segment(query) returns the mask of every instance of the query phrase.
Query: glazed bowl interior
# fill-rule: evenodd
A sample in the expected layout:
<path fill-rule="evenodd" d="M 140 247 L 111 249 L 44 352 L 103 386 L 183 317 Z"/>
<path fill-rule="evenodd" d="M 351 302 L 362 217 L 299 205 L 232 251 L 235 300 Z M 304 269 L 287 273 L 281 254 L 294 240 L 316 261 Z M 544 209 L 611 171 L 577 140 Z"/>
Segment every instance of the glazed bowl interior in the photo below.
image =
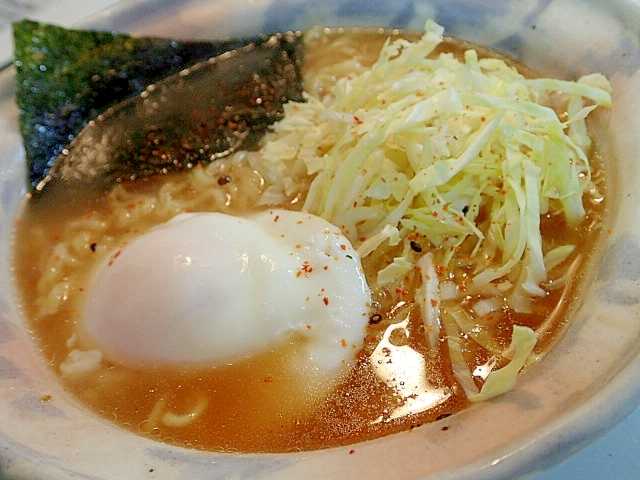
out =
<path fill-rule="evenodd" d="M 289 0 L 152 1 L 123 2 L 85 22 L 81 26 L 146 35 L 180 38 L 206 39 L 309 28 L 313 26 L 386 26 L 421 30 L 429 17 L 443 25 L 447 34 L 501 50 L 543 73 L 566 79 L 598 71 L 610 77 L 614 91 L 613 105 L 600 134 L 607 162 L 610 213 L 604 245 L 592 262 L 593 270 L 569 329 L 547 357 L 523 376 L 515 389 L 501 397 L 478 405 L 446 419 L 385 438 L 346 447 L 302 453 L 253 455 L 206 453 L 158 443 L 123 430 L 89 413 L 63 390 L 33 344 L 17 306 L 11 274 L 11 231 L 25 193 L 24 154 L 19 137 L 11 67 L 0 73 L 0 281 L 0 475 L 4 478 L 183 478 L 196 479 L 249 478 L 352 478 L 428 478 L 451 479 L 513 478 L 547 468 L 571 454 L 613 426 L 637 406 L 640 396 L 640 285 L 640 161 L 640 73 L 640 47 L 636 33 L 640 24 L 640 3 L 630 1 L 524 0 L 453 0 L 374 2 L 338 0 L 311 1 Z"/>

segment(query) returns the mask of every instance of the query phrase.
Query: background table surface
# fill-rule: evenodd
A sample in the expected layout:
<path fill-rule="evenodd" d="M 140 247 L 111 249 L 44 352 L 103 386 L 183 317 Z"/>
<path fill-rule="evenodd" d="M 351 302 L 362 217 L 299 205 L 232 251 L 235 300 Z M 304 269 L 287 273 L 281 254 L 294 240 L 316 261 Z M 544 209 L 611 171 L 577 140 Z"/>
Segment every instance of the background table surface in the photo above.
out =
<path fill-rule="evenodd" d="M 640 479 L 640 407 L 615 428 L 594 443 L 582 450 L 559 465 L 531 480 L 635 480 Z"/>

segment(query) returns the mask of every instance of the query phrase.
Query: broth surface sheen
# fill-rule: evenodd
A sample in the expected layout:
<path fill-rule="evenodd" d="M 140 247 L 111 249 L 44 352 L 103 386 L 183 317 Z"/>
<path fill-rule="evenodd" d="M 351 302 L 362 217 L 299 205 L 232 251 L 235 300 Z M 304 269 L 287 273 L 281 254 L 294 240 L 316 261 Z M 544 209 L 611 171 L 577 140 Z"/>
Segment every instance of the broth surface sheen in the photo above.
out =
<path fill-rule="evenodd" d="M 453 370 L 448 336 L 444 334 L 432 345 L 414 294 L 421 288 L 419 275 L 414 272 L 387 286 L 376 286 L 377 273 L 403 252 L 403 245 L 387 247 L 384 252 L 361 259 L 372 293 L 373 304 L 363 348 L 355 353 L 353 366 L 341 374 L 336 387 L 327 389 L 325 377 L 312 371 L 298 371 L 292 364 L 303 344 L 299 338 L 288 336 L 261 353 L 221 365 L 158 366 L 136 365 L 105 356 L 82 332 L 81 311 L 92 272 L 126 242 L 183 212 L 219 212 L 241 216 L 265 210 L 261 200 L 269 181 L 260 170 L 259 152 L 241 152 L 193 170 L 116 185 L 107 193 L 60 191 L 27 201 L 15 234 L 15 272 L 29 326 L 44 355 L 67 389 L 95 413 L 131 431 L 172 444 L 205 450 L 228 452 L 285 452 L 329 448 L 377 438 L 444 418 L 472 405 Z M 507 351 L 515 324 L 532 328 L 538 334 L 532 362 L 551 348 L 563 331 L 575 304 L 588 259 L 598 244 L 605 209 L 603 167 L 596 146 L 589 151 L 596 191 L 584 194 L 586 217 L 574 228 L 558 215 L 542 215 L 540 222 L 545 253 L 558 245 L 573 244 L 576 250 L 552 270 L 552 278 L 563 279 L 543 296 L 535 297 L 528 312 L 515 312 L 498 294 L 488 302 L 486 292 L 474 292 L 471 287 L 472 268 L 463 259 L 470 246 L 463 246 L 460 260 L 447 269 L 434 265 L 442 288 L 458 291 L 448 301 L 445 295 L 439 307 L 444 317 L 455 318 L 463 310 L 474 331 L 483 331 L 498 351 Z M 387 36 L 378 32 L 345 29 L 342 33 L 319 31 L 307 37 L 304 72 L 307 91 L 322 98 L 328 83 L 374 62 Z M 457 335 L 465 361 L 475 367 L 474 379 L 480 386 L 487 370 L 508 363 L 508 358 L 501 358 L 459 330 Z M 273 207 L 300 210 L 310 184 L 302 182 L 291 195 Z M 470 45 L 449 39 L 438 48 L 461 58 Z M 419 378 L 408 377 L 410 386 L 392 379 L 396 372 L 406 374 L 417 369 L 425 374 Z M 409 245 L 417 255 L 430 248 L 418 235 Z M 535 75 L 519 65 L 525 75 Z M 385 357 L 394 360 L 387 367 Z M 491 53 L 478 49 L 481 56 Z"/>

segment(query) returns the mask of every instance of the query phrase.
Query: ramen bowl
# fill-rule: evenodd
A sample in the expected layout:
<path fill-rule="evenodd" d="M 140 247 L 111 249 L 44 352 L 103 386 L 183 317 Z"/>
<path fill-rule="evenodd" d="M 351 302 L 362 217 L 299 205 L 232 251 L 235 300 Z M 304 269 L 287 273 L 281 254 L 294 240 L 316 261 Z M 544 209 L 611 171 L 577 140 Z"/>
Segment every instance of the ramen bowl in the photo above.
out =
<path fill-rule="evenodd" d="M 640 47 L 636 33 L 640 24 L 640 4 L 631 1 L 523 0 L 486 2 L 479 0 L 400 0 L 388 2 L 273 0 L 147 1 L 122 2 L 81 23 L 83 27 L 176 38 L 209 39 L 327 26 L 379 26 L 421 30 L 430 17 L 445 27 L 446 34 L 503 51 L 542 73 L 570 79 L 592 72 L 605 73 L 613 85 L 613 105 L 601 132 L 609 180 L 609 210 L 603 247 L 595 252 L 579 302 L 566 332 L 543 361 L 526 371 L 513 390 L 501 396 L 435 422 L 375 440 L 325 450 L 276 454 L 211 453 L 168 445 L 133 434 L 91 413 L 62 388 L 32 339 L 18 305 L 11 269 L 12 228 L 26 191 L 24 153 L 18 129 L 18 113 L 14 101 L 14 71 L 9 67 L 0 73 L 0 474 L 3 478 L 58 479 L 75 478 L 232 479 L 379 479 L 498 479 L 534 475 L 563 460 L 607 431 L 637 407 L 640 397 L 640 213 L 637 206 L 640 202 L 640 135 Z"/>

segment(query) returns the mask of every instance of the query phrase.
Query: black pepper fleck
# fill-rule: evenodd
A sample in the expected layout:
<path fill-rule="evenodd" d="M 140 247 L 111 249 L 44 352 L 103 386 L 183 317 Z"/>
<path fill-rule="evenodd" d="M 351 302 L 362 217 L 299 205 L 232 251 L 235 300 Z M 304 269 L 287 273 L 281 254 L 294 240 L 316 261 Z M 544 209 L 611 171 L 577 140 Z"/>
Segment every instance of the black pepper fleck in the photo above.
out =
<path fill-rule="evenodd" d="M 97 243 L 91 243 L 90 246 L 90 250 L 93 252 L 95 252 L 97 247 Z"/>
<path fill-rule="evenodd" d="M 221 186 L 225 185 L 231 182 L 232 178 L 231 177 L 227 175 L 223 175 L 218 178 L 218 184 Z"/>
<path fill-rule="evenodd" d="M 412 250 L 419 253 L 423 250 L 421 245 L 416 242 L 412 240 L 411 242 L 410 240 L 410 246 Z"/>

